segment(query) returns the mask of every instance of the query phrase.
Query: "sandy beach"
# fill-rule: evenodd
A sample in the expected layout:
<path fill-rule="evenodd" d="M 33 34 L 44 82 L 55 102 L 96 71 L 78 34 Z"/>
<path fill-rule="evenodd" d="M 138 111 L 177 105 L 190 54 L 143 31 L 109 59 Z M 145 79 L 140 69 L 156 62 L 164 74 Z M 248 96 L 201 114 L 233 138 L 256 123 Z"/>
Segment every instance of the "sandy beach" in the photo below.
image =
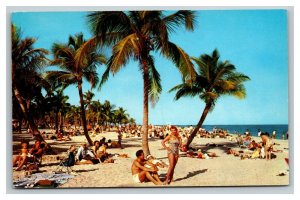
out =
<path fill-rule="evenodd" d="M 218 157 L 209 159 L 199 159 L 186 157 L 186 153 L 181 152 L 179 160 L 175 170 L 174 181 L 168 186 L 163 187 L 181 186 L 253 186 L 257 185 L 261 186 L 270 185 L 289 185 L 288 166 L 283 158 L 288 158 L 288 140 L 273 140 L 277 144 L 274 149 L 283 151 L 275 153 L 276 158 L 271 160 L 259 159 L 245 159 L 241 160 L 241 158 L 226 154 L 226 148 L 231 147 L 235 150 L 239 150 L 248 151 L 238 147 L 235 142 L 229 140 L 224 138 L 200 138 L 196 137 L 192 143 L 201 149 L 216 153 Z M 135 152 L 141 148 L 141 138 L 124 138 L 122 141 L 123 149 L 116 148 L 108 149 L 108 153 L 128 154 L 130 158 L 121 158 L 114 155 L 115 163 L 88 165 L 76 165 L 72 168 L 77 175 L 63 184 L 58 186 L 58 188 L 105 187 L 161 187 L 163 186 L 156 186 L 152 183 L 134 183 L 132 179 L 131 170 L 131 166 L 132 162 L 135 158 Z M 60 141 L 46 140 L 55 150 L 61 152 L 59 155 L 65 155 L 66 151 L 71 144 L 75 144 L 77 149 L 85 140 L 85 136 L 73 136 L 71 141 Z M 162 148 L 160 139 L 152 137 L 149 141 L 150 150 L 152 155 L 166 162 L 168 161 L 166 151 Z M 39 171 L 45 173 L 51 173 L 56 170 L 59 162 L 56 159 L 57 155 L 45 155 Z M 91 139 L 98 140 L 105 136 L 108 139 L 117 140 L 117 133 L 110 132 L 98 134 Z M 14 134 L 14 155 L 17 151 L 18 140 L 29 136 L 26 134 Z M 25 176 L 23 171 L 13 171 L 13 178 L 14 181 Z M 160 177 L 164 178 L 168 168 L 160 168 L 159 173 Z M 215 143 L 216 147 L 208 147 L 204 145 L 208 143 Z M 285 171 L 286 176 L 279 176 L 277 175 Z M 257 137 L 253 137 L 257 141 L 261 140 Z M 31 141 L 30 145 L 34 144 Z"/>

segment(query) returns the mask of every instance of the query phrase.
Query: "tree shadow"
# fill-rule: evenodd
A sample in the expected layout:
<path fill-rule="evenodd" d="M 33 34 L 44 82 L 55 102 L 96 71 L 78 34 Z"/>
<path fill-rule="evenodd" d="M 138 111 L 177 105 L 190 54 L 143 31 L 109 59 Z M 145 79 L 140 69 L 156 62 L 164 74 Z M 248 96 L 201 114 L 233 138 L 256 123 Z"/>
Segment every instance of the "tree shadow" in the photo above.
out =
<path fill-rule="evenodd" d="M 90 169 L 86 170 L 88 169 L 82 170 L 84 169 L 74 170 L 74 169 L 72 170 L 77 173 L 86 172 L 95 171 L 98 169 Z"/>
<path fill-rule="evenodd" d="M 239 147 L 237 143 L 235 142 L 222 142 L 218 143 L 208 143 L 204 145 L 195 145 L 195 149 L 194 150 L 202 149 L 200 150 L 203 152 L 207 152 L 214 149 L 219 149 L 223 151 L 225 153 L 227 152 L 228 148 L 234 148 Z"/>
<path fill-rule="evenodd" d="M 184 177 L 176 179 L 175 181 L 179 181 L 187 179 L 197 175 L 201 173 L 205 173 L 208 169 L 201 169 L 203 170 L 199 170 L 191 172 L 190 172 Z"/>

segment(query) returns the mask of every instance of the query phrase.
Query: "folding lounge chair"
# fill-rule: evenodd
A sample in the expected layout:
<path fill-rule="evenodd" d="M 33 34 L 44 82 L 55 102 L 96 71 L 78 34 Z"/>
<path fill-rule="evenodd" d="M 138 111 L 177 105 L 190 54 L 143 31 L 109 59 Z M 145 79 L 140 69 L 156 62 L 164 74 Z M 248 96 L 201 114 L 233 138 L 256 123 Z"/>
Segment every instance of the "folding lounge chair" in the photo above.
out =
<path fill-rule="evenodd" d="M 74 171 L 70 168 L 75 165 L 75 156 L 74 152 L 69 152 L 67 156 L 63 159 L 60 160 L 59 164 L 54 172 L 55 173 L 59 173 L 63 172 L 63 169 L 66 168 L 68 173 L 70 173 Z"/>

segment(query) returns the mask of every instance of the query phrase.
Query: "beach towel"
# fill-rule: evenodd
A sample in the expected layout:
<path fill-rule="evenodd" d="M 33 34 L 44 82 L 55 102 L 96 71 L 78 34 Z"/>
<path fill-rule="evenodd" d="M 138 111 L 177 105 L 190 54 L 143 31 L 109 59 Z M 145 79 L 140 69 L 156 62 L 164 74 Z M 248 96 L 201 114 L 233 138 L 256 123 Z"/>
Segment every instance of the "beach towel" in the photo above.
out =
<path fill-rule="evenodd" d="M 25 188 L 32 188 L 41 180 L 46 181 L 44 180 L 54 181 L 57 185 L 61 184 L 66 183 L 68 179 L 74 178 L 74 176 L 66 173 L 61 174 L 43 173 L 37 173 L 32 175 L 28 177 L 25 177 L 13 183 L 14 187 Z"/>

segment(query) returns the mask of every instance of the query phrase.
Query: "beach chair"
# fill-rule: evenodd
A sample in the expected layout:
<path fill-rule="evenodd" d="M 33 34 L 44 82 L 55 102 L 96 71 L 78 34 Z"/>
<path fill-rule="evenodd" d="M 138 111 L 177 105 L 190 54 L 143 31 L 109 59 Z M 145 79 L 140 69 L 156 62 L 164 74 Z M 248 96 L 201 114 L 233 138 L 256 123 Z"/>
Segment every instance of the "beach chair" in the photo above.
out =
<path fill-rule="evenodd" d="M 60 173 L 64 172 L 65 167 L 68 174 L 73 173 L 73 171 L 71 167 L 75 165 L 75 153 L 73 152 L 68 152 L 68 155 L 62 159 L 59 158 L 59 157 L 56 159 L 60 160 L 59 164 L 55 170 L 54 169 L 54 173 Z"/>

